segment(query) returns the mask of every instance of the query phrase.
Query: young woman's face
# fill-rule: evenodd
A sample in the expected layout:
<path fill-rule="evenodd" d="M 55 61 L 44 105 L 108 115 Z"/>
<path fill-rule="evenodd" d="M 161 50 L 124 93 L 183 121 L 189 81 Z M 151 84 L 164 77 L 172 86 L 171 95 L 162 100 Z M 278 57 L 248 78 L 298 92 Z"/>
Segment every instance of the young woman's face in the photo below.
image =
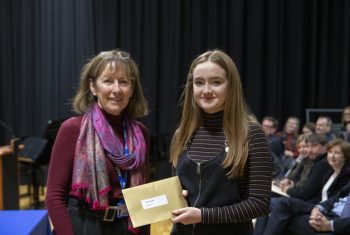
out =
<path fill-rule="evenodd" d="M 193 85 L 194 99 L 196 103 L 204 112 L 209 113 L 215 113 L 223 110 L 224 108 L 227 90 L 228 82 L 225 70 L 218 65 L 212 62 L 208 61 L 196 66 L 193 71 Z"/>
<path fill-rule="evenodd" d="M 340 170 L 344 164 L 345 162 L 344 155 L 342 151 L 340 146 L 338 145 L 336 145 L 334 146 L 328 150 L 327 158 L 328 162 L 333 169 L 336 170 L 336 169 Z"/>
<path fill-rule="evenodd" d="M 306 142 L 305 141 L 301 141 L 298 145 L 298 149 L 299 155 L 304 156 L 304 157 L 308 156 L 309 152 L 308 152 L 309 150 Z"/>
<path fill-rule="evenodd" d="M 120 65 L 115 68 L 116 64 L 108 64 L 101 74 L 97 79 L 95 84 L 90 80 L 90 90 L 94 96 L 97 96 L 97 101 L 99 106 L 108 113 L 114 115 L 120 115 L 123 110 L 128 106 L 129 100 L 132 95 L 132 87 L 131 80 L 128 78 L 124 68 Z"/>

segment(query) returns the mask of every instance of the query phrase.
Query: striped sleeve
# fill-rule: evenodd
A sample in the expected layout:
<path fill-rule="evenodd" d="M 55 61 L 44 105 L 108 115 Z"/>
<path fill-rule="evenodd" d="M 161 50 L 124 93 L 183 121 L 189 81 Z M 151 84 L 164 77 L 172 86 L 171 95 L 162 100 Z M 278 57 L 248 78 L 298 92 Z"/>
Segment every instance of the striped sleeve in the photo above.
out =
<path fill-rule="evenodd" d="M 247 162 L 247 169 L 243 178 L 239 180 L 239 189 L 240 195 L 243 195 L 243 200 L 238 203 L 221 207 L 209 208 L 201 208 L 202 216 L 202 223 L 207 224 L 236 223 L 246 222 L 269 213 L 269 206 L 271 194 L 271 174 L 272 166 L 271 157 L 269 152 L 267 140 L 260 126 L 256 124 L 252 124 L 250 127 L 248 136 L 249 148 L 249 154 Z"/>

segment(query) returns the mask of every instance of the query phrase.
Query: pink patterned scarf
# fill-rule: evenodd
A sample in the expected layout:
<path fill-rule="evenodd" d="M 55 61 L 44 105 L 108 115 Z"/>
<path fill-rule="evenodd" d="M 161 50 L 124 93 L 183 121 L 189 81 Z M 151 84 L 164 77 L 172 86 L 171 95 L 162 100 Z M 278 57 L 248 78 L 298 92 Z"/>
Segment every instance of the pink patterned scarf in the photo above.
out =
<path fill-rule="evenodd" d="M 131 154 L 124 156 L 124 144 L 115 134 L 112 128 L 96 103 L 84 116 L 82 120 L 80 132 L 76 146 L 73 170 L 72 183 L 73 194 L 84 200 L 92 206 L 92 210 L 104 210 L 109 205 L 108 194 L 111 190 L 110 181 L 107 168 L 106 156 L 117 166 L 121 169 L 128 172 L 130 179 L 129 186 L 135 186 L 145 183 L 146 179 L 145 170 L 144 170 L 146 154 L 146 146 L 144 136 L 138 124 L 133 120 L 125 118 L 127 129 L 127 146 Z"/>

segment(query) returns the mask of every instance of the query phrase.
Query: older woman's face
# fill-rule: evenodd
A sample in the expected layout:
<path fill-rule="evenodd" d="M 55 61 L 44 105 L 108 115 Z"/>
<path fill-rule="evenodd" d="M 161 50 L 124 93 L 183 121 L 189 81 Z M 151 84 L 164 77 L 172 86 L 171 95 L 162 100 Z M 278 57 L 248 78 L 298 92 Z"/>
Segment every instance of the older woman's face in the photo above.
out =
<path fill-rule="evenodd" d="M 114 115 L 120 115 L 122 111 L 126 108 L 132 95 L 132 84 L 130 79 L 129 79 L 123 66 L 117 66 L 117 68 L 115 63 L 111 63 L 106 66 L 102 73 L 97 79 L 95 83 L 90 82 L 90 90 L 93 95 L 97 97 L 97 101 L 99 106 L 108 113 Z"/>
<path fill-rule="evenodd" d="M 340 170 L 344 164 L 345 162 L 344 155 L 342 151 L 340 146 L 339 145 L 335 145 L 337 146 L 334 146 L 328 150 L 327 158 L 328 162 L 333 169 L 336 170 Z"/>
<path fill-rule="evenodd" d="M 227 90 L 228 85 L 228 81 L 226 75 L 226 71 L 218 65 L 212 62 L 207 61 L 196 66 L 193 71 L 193 87 L 194 99 L 196 103 L 204 112 L 209 113 L 215 113 L 223 110 L 224 109 Z"/>

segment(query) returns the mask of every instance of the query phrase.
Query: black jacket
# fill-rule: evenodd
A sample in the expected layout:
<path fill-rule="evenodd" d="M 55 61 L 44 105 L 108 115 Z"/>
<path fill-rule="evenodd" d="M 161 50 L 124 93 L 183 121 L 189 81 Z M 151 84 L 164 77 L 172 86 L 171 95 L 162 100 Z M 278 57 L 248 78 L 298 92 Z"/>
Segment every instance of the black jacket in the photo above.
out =
<path fill-rule="evenodd" d="M 346 197 L 350 192 L 350 180 L 349 183 L 342 188 L 336 195 L 330 198 L 324 202 L 320 204 L 325 209 L 323 213 L 328 217 L 334 221 L 334 234 L 344 235 L 348 235 L 350 230 L 350 218 L 335 218 L 332 216 L 333 214 L 332 210 L 334 205 L 339 199 L 340 198 Z M 331 215 L 329 216 L 326 215 Z"/>

